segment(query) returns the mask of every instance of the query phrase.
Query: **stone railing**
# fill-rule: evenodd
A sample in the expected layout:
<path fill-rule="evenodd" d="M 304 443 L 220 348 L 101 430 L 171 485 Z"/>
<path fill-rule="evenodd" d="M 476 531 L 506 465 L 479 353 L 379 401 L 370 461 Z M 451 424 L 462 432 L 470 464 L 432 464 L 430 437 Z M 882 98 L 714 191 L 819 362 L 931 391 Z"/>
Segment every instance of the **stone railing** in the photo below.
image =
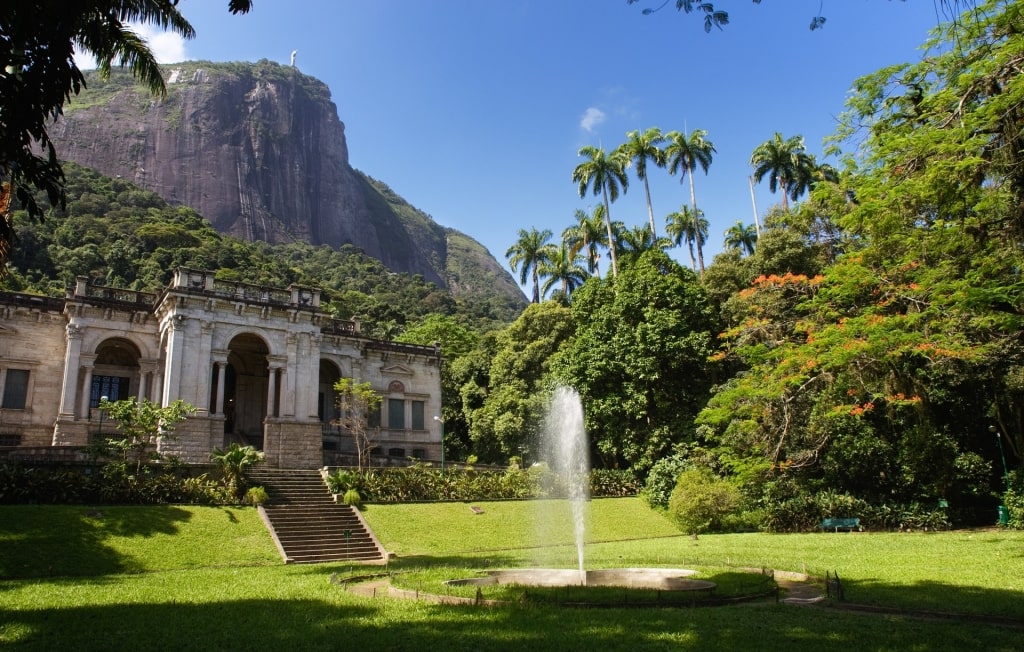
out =
<path fill-rule="evenodd" d="M 0 292 L 0 303 L 22 307 L 52 312 L 62 312 L 64 309 L 65 299 L 13 292 Z"/>
<path fill-rule="evenodd" d="M 241 300 L 249 302 L 285 306 L 291 303 L 291 291 L 244 283 L 216 280 L 213 284 L 213 294 L 219 297 Z"/>
<path fill-rule="evenodd" d="M 175 270 L 169 290 L 186 291 L 191 294 L 199 294 L 248 303 L 316 310 L 320 308 L 320 289 L 293 284 L 286 288 L 278 288 L 238 281 L 217 279 L 214 272 L 205 270 L 196 270 L 180 267 Z"/>
<path fill-rule="evenodd" d="M 353 336 L 359 335 L 359 324 L 355 321 L 335 319 L 331 319 L 321 327 L 321 333 L 328 335 Z"/>
<path fill-rule="evenodd" d="M 158 295 L 154 293 L 90 284 L 86 277 L 77 277 L 75 287 L 69 290 L 68 298 L 81 299 L 93 304 L 106 305 L 113 305 L 119 308 L 135 310 L 151 311 L 155 307 Z"/>

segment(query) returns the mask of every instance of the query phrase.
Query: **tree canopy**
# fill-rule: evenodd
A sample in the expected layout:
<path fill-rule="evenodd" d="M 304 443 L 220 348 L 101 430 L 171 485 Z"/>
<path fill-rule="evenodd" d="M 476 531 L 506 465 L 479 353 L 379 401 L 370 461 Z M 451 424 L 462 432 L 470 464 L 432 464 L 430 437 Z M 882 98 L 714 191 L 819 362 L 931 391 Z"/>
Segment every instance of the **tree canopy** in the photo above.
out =
<path fill-rule="evenodd" d="M 85 86 L 85 77 L 75 61 L 76 52 L 93 54 L 102 75 L 108 76 L 113 62 L 129 68 L 134 76 L 155 94 L 163 94 L 166 88 L 157 62 L 147 43 L 130 28 L 130 23 L 152 23 L 188 39 L 194 36 L 193 28 L 178 10 L 178 0 L 85 0 L 74 2 L 55 0 L 9 0 L 0 14 L 0 179 L 6 191 L 0 196 L 0 259 L 8 254 L 12 235 L 7 217 L 11 194 L 35 217 L 42 217 L 43 210 L 33 194 L 35 190 L 44 191 L 50 204 L 64 208 L 66 201 L 63 170 L 48 134 L 49 124 L 60 116 L 66 103 Z M 228 0 L 231 13 L 247 13 L 252 7 L 252 0 Z"/>

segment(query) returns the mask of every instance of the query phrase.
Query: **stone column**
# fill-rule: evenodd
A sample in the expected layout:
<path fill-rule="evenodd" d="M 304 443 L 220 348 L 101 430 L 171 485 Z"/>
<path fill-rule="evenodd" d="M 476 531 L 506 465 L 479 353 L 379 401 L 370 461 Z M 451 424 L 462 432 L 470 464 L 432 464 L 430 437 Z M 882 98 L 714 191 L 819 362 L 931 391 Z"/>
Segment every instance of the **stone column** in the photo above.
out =
<path fill-rule="evenodd" d="M 277 377 L 280 367 L 276 366 L 270 366 L 268 370 L 268 386 L 267 409 L 267 414 L 268 418 L 277 416 L 276 393 L 277 395 Z"/>
<path fill-rule="evenodd" d="M 64 371 L 59 416 L 70 420 L 74 419 L 81 349 L 84 330 L 82 326 L 73 322 L 68 324 L 66 332 L 67 336 Z"/>
<path fill-rule="evenodd" d="M 164 373 L 163 392 L 161 405 L 166 406 L 181 397 L 181 379 L 185 353 L 186 328 L 188 323 L 188 318 L 183 315 L 173 315 L 166 323 L 166 328 L 169 329 L 167 340 L 167 349 Z"/>
<path fill-rule="evenodd" d="M 318 421 L 319 372 L 320 368 L 320 339 L 318 335 L 310 333 L 305 333 L 301 341 L 300 352 L 302 367 L 300 367 L 300 377 L 306 380 L 297 388 L 299 401 L 297 408 L 297 413 L 303 420 Z"/>
<path fill-rule="evenodd" d="M 158 368 L 154 373 L 153 379 L 152 400 L 160 406 L 163 407 L 162 399 L 163 391 L 163 374 L 159 372 Z"/>
<path fill-rule="evenodd" d="M 224 404 L 226 376 L 227 358 L 227 352 L 217 351 L 214 354 L 214 365 L 217 372 L 217 391 L 213 408 L 213 414 L 220 415 L 224 415 Z"/>
<path fill-rule="evenodd" d="M 294 332 L 286 334 L 286 358 L 282 373 L 282 379 L 280 408 L 280 415 L 284 418 L 294 418 L 297 413 L 296 407 L 296 379 L 301 377 L 300 369 L 302 364 L 299 339 L 300 335 Z"/>
<path fill-rule="evenodd" d="M 79 403 L 80 403 L 78 415 L 84 418 L 88 418 L 90 414 L 91 383 L 94 367 L 93 365 L 95 356 L 81 356 L 82 360 L 81 368 L 84 370 L 83 388 Z M 86 358 L 92 358 L 87 361 Z"/>
<path fill-rule="evenodd" d="M 195 405 L 199 408 L 198 414 L 214 412 L 215 406 L 210 405 L 211 397 L 211 385 L 210 362 L 213 358 L 212 349 L 213 336 L 216 325 L 214 321 L 202 321 L 200 327 L 200 339 L 198 349 L 192 352 L 196 356 L 193 363 L 196 370 L 206 369 L 207 373 L 198 373 L 195 382 L 196 386 Z"/>
<path fill-rule="evenodd" d="M 149 360 L 140 361 L 140 383 L 138 395 L 139 402 L 148 399 L 154 402 L 159 399 L 154 386 L 155 378 L 159 364 L 155 361 Z"/>

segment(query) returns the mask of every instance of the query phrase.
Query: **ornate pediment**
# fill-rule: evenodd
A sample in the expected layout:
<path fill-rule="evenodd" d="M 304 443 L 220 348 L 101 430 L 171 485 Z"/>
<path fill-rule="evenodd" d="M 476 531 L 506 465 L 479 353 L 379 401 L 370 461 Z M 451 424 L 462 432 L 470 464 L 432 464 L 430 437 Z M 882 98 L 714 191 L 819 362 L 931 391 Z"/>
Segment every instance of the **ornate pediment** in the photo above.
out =
<path fill-rule="evenodd" d="M 410 376 L 414 375 L 414 371 L 408 367 L 400 364 L 382 367 L 381 371 L 383 375 L 391 375 Z"/>

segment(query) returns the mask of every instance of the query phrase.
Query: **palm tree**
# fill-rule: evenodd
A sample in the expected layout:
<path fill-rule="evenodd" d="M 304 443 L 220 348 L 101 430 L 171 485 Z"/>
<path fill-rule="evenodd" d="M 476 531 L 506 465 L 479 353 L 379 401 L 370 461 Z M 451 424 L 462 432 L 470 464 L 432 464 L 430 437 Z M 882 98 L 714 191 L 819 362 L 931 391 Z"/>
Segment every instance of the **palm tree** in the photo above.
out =
<path fill-rule="evenodd" d="M 628 266 L 636 262 L 644 252 L 656 249 L 663 250 L 671 246 L 671 241 L 666 238 L 659 238 L 653 235 L 648 226 L 644 225 L 623 230 L 621 240 L 622 261 L 624 266 Z"/>
<path fill-rule="evenodd" d="M 703 211 L 698 211 L 695 217 L 689 206 L 683 204 L 677 212 L 670 213 L 666 218 L 666 231 L 676 246 L 680 246 L 684 240 L 688 246 L 692 269 L 697 272 L 697 265 L 694 250 L 695 243 L 702 248 L 707 242 L 709 223 L 703 216 Z"/>
<path fill-rule="evenodd" d="M 557 284 L 561 284 L 560 291 L 567 301 L 574 290 L 584 283 L 589 274 L 581 263 L 582 257 L 578 253 L 574 253 L 568 244 L 563 243 L 553 249 L 548 259 L 541 263 L 540 274 L 546 278 L 541 288 L 541 296 L 547 296 L 550 290 Z"/>
<path fill-rule="evenodd" d="M 795 201 L 806 192 L 813 191 L 818 184 L 824 182 L 839 183 L 839 173 L 834 167 L 828 164 L 818 164 L 815 157 L 809 154 L 804 154 L 799 161 L 803 164 L 796 169 L 797 177 L 791 186 L 789 195 L 791 199 Z"/>
<path fill-rule="evenodd" d="M 509 247 L 505 254 L 508 259 L 513 272 L 520 271 L 520 283 L 525 284 L 532 272 L 533 292 L 533 303 L 540 303 L 540 286 L 539 271 L 542 264 L 549 259 L 554 246 L 548 243 L 553 234 L 547 229 L 539 232 L 535 227 L 529 230 L 519 229 L 519 238 L 516 243 Z"/>
<path fill-rule="evenodd" d="M 263 460 L 264 454 L 251 446 L 241 446 L 233 441 L 227 449 L 215 448 L 210 455 L 211 461 L 220 468 L 228 491 L 233 497 L 240 498 L 244 490 L 245 474 L 248 467 L 252 466 Z"/>
<path fill-rule="evenodd" d="M 652 127 L 642 133 L 638 130 L 627 133 L 627 142 L 620 146 L 619 150 L 625 158 L 635 166 L 637 177 L 643 181 L 647 205 L 651 233 L 656 234 L 655 223 L 646 167 L 649 160 L 658 167 L 666 167 L 666 154 L 658 145 L 666 139 L 659 128 Z"/>
<path fill-rule="evenodd" d="M 675 175 L 679 171 L 681 184 L 688 172 L 692 208 L 694 220 L 698 219 L 699 212 L 696 204 L 694 186 L 693 174 L 699 164 L 706 175 L 712 161 L 713 155 L 716 151 L 712 143 L 707 138 L 707 131 L 696 129 L 688 136 L 676 131 L 670 132 L 665 136 L 669 143 L 665 149 L 669 174 Z M 703 275 L 705 269 L 702 244 L 698 239 L 697 244 L 697 250 L 700 274 Z"/>
<path fill-rule="evenodd" d="M 610 203 L 618 198 L 620 190 L 625 193 L 628 187 L 628 178 L 625 172 L 627 162 L 621 152 L 615 151 L 607 155 L 603 148 L 588 145 L 579 149 L 578 156 L 586 156 L 588 160 L 576 166 L 572 176 L 573 182 L 578 184 L 579 196 L 584 197 L 590 188 L 594 195 L 603 194 L 605 217 L 613 277 L 617 277 L 618 267 L 610 214 Z"/>
<path fill-rule="evenodd" d="M 600 204 L 594 207 L 593 213 L 589 215 L 581 209 L 577 209 L 574 214 L 578 223 L 565 229 L 562 234 L 563 243 L 569 246 L 571 255 L 577 255 L 584 251 L 588 274 L 595 276 L 599 274 L 599 248 L 606 240 L 604 220 L 604 206 Z"/>
<path fill-rule="evenodd" d="M 754 253 L 756 243 L 758 238 L 756 228 L 752 225 L 745 225 L 738 219 L 736 223 L 725 231 L 725 239 L 724 243 L 726 249 L 745 251 L 749 255 Z"/>
<path fill-rule="evenodd" d="M 752 153 L 750 162 L 753 167 L 753 181 L 760 183 L 767 174 L 769 178 L 769 190 L 773 193 L 781 189 L 783 211 L 788 210 L 788 198 L 795 200 L 810 186 L 816 164 L 813 156 L 806 153 L 803 136 L 795 136 L 784 140 L 780 132 L 775 132 L 772 138 L 758 146 Z"/>

